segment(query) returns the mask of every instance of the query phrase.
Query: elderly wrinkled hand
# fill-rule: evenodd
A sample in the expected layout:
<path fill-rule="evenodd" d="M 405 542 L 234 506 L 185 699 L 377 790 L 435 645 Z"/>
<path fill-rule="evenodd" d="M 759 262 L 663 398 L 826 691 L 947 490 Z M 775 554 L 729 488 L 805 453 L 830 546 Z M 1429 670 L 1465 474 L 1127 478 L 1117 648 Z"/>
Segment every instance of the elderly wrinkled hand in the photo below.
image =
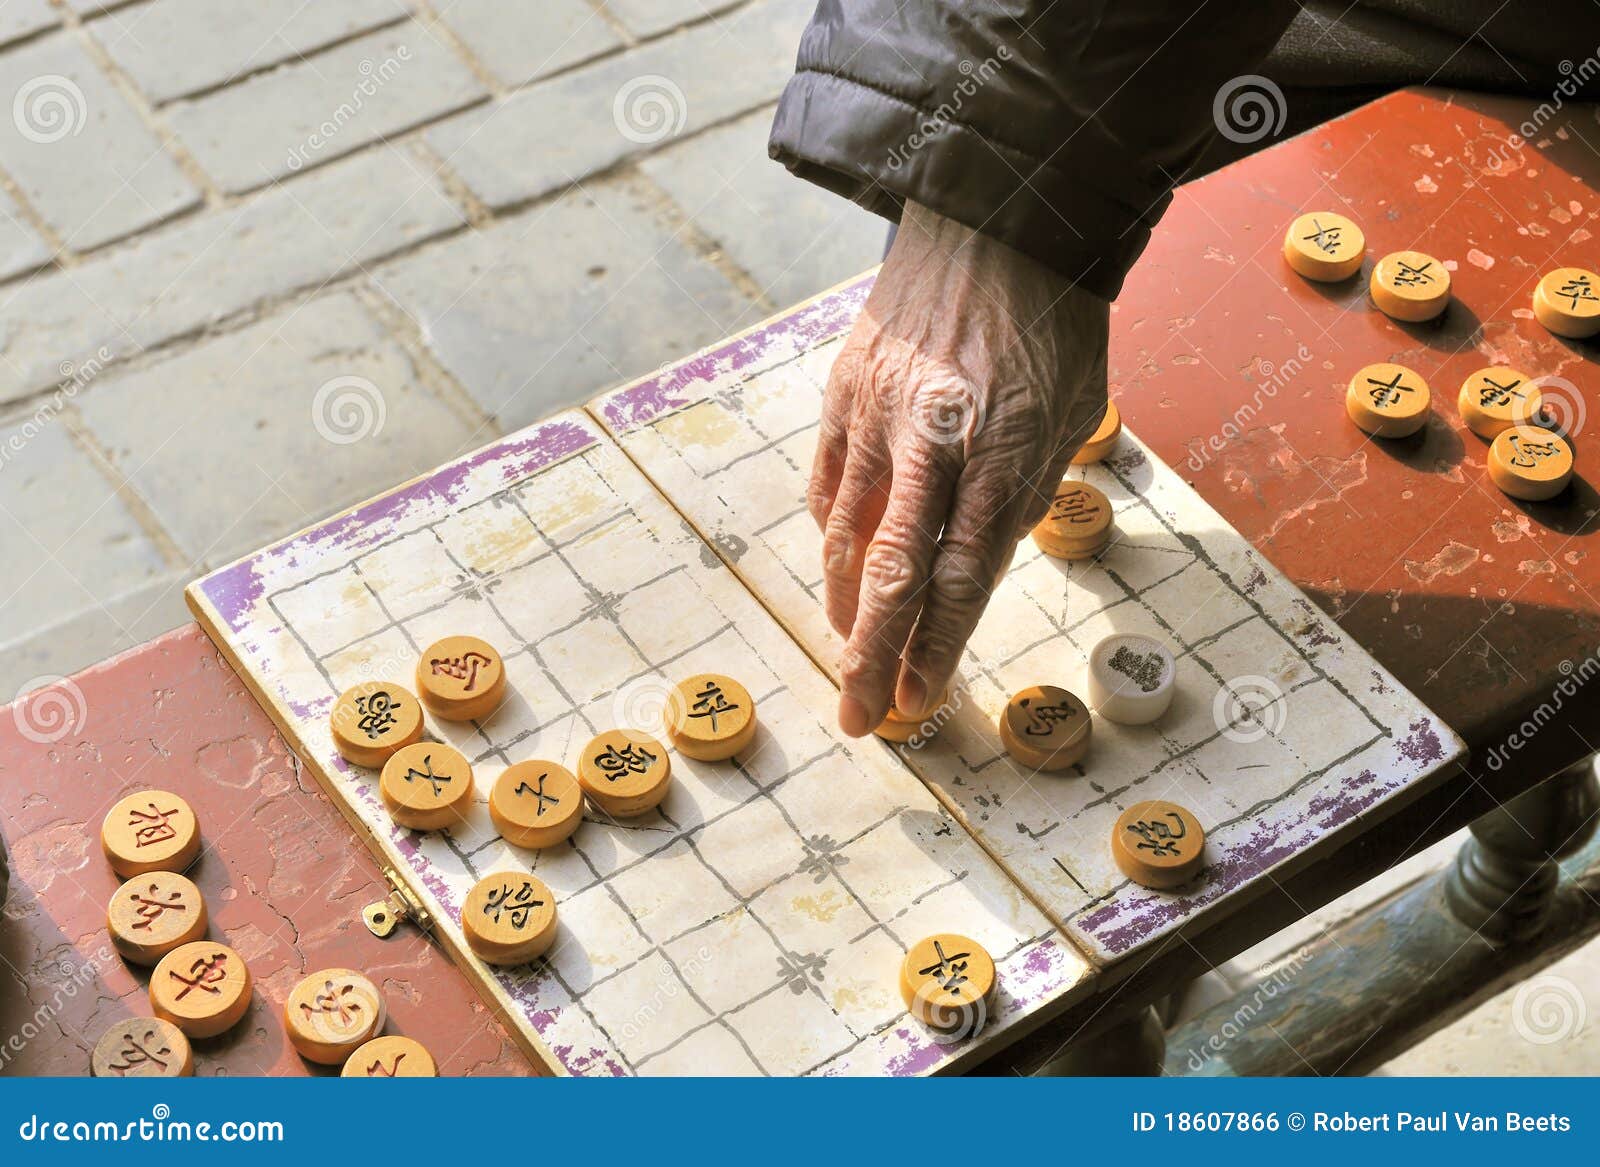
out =
<path fill-rule="evenodd" d="M 819 444 L 808 495 L 811 514 L 822 529 L 827 613 L 834 628 L 848 640 L 841 659 L 840 727 L 854 737 L 873 731 L 894 702 L 909 715 L 922 716 L 943 691 L 1018 541 L 1043 517 L 1070 460 L 1104 412 L 1108 306 L 1021 253 L 921 207 L 908 203 L 899 233 L 864 309 L 833 368 L 825 396 Z"/>

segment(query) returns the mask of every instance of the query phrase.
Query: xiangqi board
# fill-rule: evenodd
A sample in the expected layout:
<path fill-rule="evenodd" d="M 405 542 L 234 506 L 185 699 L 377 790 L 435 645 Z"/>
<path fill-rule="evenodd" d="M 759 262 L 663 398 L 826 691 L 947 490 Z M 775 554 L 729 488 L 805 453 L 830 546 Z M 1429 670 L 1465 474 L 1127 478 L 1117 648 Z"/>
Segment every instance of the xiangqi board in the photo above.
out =
<path fill-rule="evenodd" d="M 590 418 L 574 413 L 538 424 L 213 574 L 189 589 L 195 612 L 355 826 L 423 898 L 439 936 L 534 1053 L 559 1072 L 587 1074 L 916 1074 L 964 1067 L 1087 992 L 1088 963 L 881 742 L 848 742 L 832 728 L 833 686 Z M 701 762 L 676 753 L 668 798 L 646 817 L 615 822 L 590 813 L 567 841 L 538 852 L 513 846 L 495 832 L 487 801 L 501 771 L 528 758 L 575 766 L 578 749 L 602 731 L 659 717 L 662 688 L 707 672 L 737 678 L 761 710 L 755 741 L 733 761 Z M 460 751 L 475 768 L 475 792 L 463 828 L 417 833 L 397 826 L 379 798 L 377 771 L 348 763 L 335 747 L 328 713 L 339 694 L 361 681 L 410 678 L 422 647 L 451 635 L 475 636 L 499 650 L 507 677 L 507 700 L 478 723 L 427 719 L 428 736 Z M 996 960 L 998 989 L 979 1038 L 945 1043 L 907 1016 L 897 985 L 902 956 L 921 937 L 946 931 L 975 937 Z M 558 937 L 540 961 L 494 969 L 472 956 L 460 923 L 469 890 L 495 872 L 532 874 L 558 899 Z"/>
<path fill-rule="evenodd" d="M 963 658 L 958 683 L 927 734 L 900 749 L 901 756 L 1098 965 L 1110 966 L 1177 930 L 1202 927 L 1225 900 L 1245 898 L 1363 817 L 1387 814 L 1449 772 L 1465 748 L 1457 736 L 1330 621 L 1173 472 L 1126 430 L 1103 462 L 1070 471 L 1108 497 L 1115 513 L 1112 539 L 1093 561 L 1069 562 L 1042 554 L 1031 539 L 1023 541 Z M 730 342 L 593 402 L 590 409 L 822 668 L 834 671 L 842 645 L 821 606 L 821 540 L 804 502 L 827 373 L 870 288 L 870 277 L 841 287 Z M 1120 726 L 1098 717 L 1087 755 L 1070 771 L 1042 775 L 1017 764 L 1001 747 L 995 721 L 1011 694 L 1049 683 L 1085 695 L 1088 653 L 1116 633 L 1145 635 L 1171 647 L 1177 670 L 1173 705 L 1151 726 Z M 1154 892 L 1129 881 L 1114 864 L 1108 838 L 1122 811 L 1153 798 L 1182 803 L 1204 823 L 1209 839 L 1202 876 L 1176 892 Z"/>

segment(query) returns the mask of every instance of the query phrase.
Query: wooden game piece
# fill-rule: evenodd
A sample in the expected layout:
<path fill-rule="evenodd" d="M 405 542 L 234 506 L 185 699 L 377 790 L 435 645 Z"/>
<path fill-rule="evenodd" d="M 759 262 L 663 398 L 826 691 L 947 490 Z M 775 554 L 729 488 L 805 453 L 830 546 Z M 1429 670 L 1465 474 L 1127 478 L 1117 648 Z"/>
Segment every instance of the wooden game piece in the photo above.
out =
<path fill-rule="evenodd" d="M 1413 323 L 1433 319 L 1445 310 L 1450 300 L 1451 274 L 1438 259 L 1418 251 L 1399 251 L 1384 256 L 1374 266 L 1368 288 L 1375 305 L 1393 319 Z"/>
<path fill-rule="evenodd" d="M 330 715 L 330 728 L 335 747 L 347 761 L 363 767 L 378 768 L 396 751 L 421 739 L 423 731 L 422 708 L 417 699 L 405 688 L 390 682 L 368 681 L 349 688 L 338 698 Z"/>
<path fill-rule="evenodd" d="M 882 723 L 874 730 L 874 734 L 881 739 L 899 744 L 908 744 L 914 739 L 929 739 L 936 734 L 948 718 L 934 716 L 938 711 L 949 704 L 950 694 L 947 688 L 925 718 L 912 718 L 901 711 L 897 705 L 892 704 Z M 930 727 L 932 732 L 924 733 L 924 726 Z"/>
<path fill-rule="evenodd" d="M 1347 414 L 1358 428 L 1377 437 L 1400 438 L 1414 434 L 1426 424 L 1431 408 L 1431 392 L 1425 380 L 1408 368 L 1397 364 L 1380 363 L 1362 367 L 1350 380 L 1346 396 Z"/>
<path fill-rule="evenodd" d="M 419 697 L 428 710 L 444 720 L 463 721 L 485 717 L 498 707 L 504 695 L 506 680 L 503 662 L 498 652 L 484 640 L 470 636 L 451 636 L 437 641 L 424 650 L 417 665 L 416 676 Z"/>
<path fill-rule="evenodd" d="M 1112 527 L 1112 509 L 1108 498 L 1097 488 L 1081 480 L 1065 479 L 1057 488 L 1048 514 L 1032 531 L 1033 540 L 1042 552 L 1053 557 L 1076 561 L 1093 558 L 1109 543 Z"/>
<path fill-rule="evenodd" d="M 191 1038 L 203 1038 L 218 1035 L 234 1025 L 243 1017 L 250 1004 L 252 979 L 244 961 L 236 951 L 222 944 L 203 940 L 181 946 L 164 956 L 153 971 L 149 986 L 152 1009 L 156 1016 L 175 1025 Z"/>
<path fill-rule="evenodd" d="M 196 816 L 187 802 L 177 795 L 157 790 L 144 790 L 121 799 L 109 811 L 102 824 L 101 839 L 104 853 L 114 871 L 125 879 L 153 871 L 183 872 L 194 860 L 200 851 L 200 834 Z"/>
<path fill-rule="evenodd" d="M 1148 636 L 1128 633 L 1111 635 L 1099 641 L 1090 652 L 1088 676 L 1089 702 L 1095 713 L 1121 725 L 1144 725 L 1159 719 L 1170 706 L 1175 689 L 1176 663 L 1171 651 L 1162 643 Z"/>
<path fill-rule="evenodd" d="M 952 1036 L 974 1034 L 986 1020 L 988 1003 L 996 985 L 996 969 L 992 958 L 982 945 L 963 935 L 946 933 L 927 937 L 914 944 L 903 959 L 899 976 L 902 998 L 912 1016 L 942 1034 Z"/>
<path fill-rule="evenodd" d="M 1561 435 L 1537 426 L 1514 426 L 1500 433 L 1490 445 L 1488 457 L 1489 476 L 1496 486 L 1509 496 L 1527 501 L 1542 501 L 1552 498 L 1565 488 L 1573 475 L 1574 458 L 1571 446 Z"/>
<path fill-rule="evenodd" d="M 502 872 L 485 877 L 470 890 L 462 907 L 461 926 L 470 947 L 479 958 L 490 964 L 508 966 L 526 963 L 544 954 L 553 943 L 557 932 L 557 916 L 555 898 L 548 887 L 534 876 L 523 872 Z"/>
<path fill-rule="evenodd" d="M 1582 268 L 1559 268 L 1544 275 L 1536 286 L 1531 300 L 1535 318 L 1550 331 L 1560 336 L 1577 339 L 1590 337 L 1600 330 L 1600 275 Z"/>
<path fill-rule="evenodd" d="M 284 1006 L 285 1029 L 292 1045 L 306 1060 L 323 1065 L 341 1065 L 354 1052 L 375 1037 L 382 1029 L 386 1016 L 385 1002 L 379 988 L 365 974 L 346 968 L 332 968 L 309 974 L 291 989 Z"/>
<path fill-rule="evenodd" d="M 489 799 L 490 817 L 500 835 L 514 845 L 532 849 L 552 847 L 568 839 L 578 827 L 583 814 L 584 796 L 576 778 L 562 766 L 544 761 L 523 761 L 506 768 L 493 784 Z"/>
<path fill-rule="evenodd" d="M 1352 220 L 1332 212 L 1320 211 L 1302 214 L 1290 224 L 1284 240 L 1283 254 L 1290 267 L 1305 278 L 1322 282 L 1337 282 L 1348 278 L 1359 270 L 1364 257 L 1365 241 L 1363 232 Z"/>
<path fill-rule="evenodd" d="M 1111 843 L 1114 860 L 1125 876 L 1142 886 L 1154 889 L 1168 889 L 1180 886 L 1194 877 L 1203 865 L 1205 832 L 1192 812 L 1174 803 L 1155 800 L 1136 803 L 1120 815 L 1113 829 Z"/>
<path fill-rule="evenodd" d="M 1120 438 L 1122 425 L 1119 411 L 1113 402 L 1108 401 L 1105 412 L 1092 435 L 1070 460 L 1072 465 L 1083 465 L 1100 462 L 1113 451 Z"/>
<path fill-rule="evenodd" d="M 362 1078 L 437 1077 L 437 1066 L 429 1051 L 419 1042 L 412 1038 L 398 1035 L 390 1035 L 372 1039 L 353 1052 L 343 1065 L 341 1077 Z"/>
<path fill-rule="evenodd" d="M 1025 766 L 1040 771 L 1060 771 L 1077 763 L 1087 751 L 1092 731 L 1092 721 L 1087 707 L 1065 689 L 1048 685 L 1028 687 L 1013 695 L 998 718 L 1000 739 L 1008 754 Z"/>
<path fill-rule="evenodd" d="M 152 967 L 171 950 L 204 937 L 208 922 L 206 906 L 199 890 L 193 882 L 178 873 L 157 871 L 129 879 L 111 897 L 107 912 L 108 931 L 113 947 L 130 963 Z"/>
<path fill-rule="evenodd" d="M 114 1024 L 97 1041 L 91 1056 L 91 1075 L 99 1078 L 122 1077 L 174 1078 L 193 1076 L 192 1048 L 188 1039 L 176 1025 L 159 1018 L 131 1017 Z"/>
<path fill-rule="evenodd" d="M 653 809 L 665 798 L 670 784 L 671 766 L 666 747 L 654 738 L 636 731 L 617 729 L 599 734 L 584 747 L 577 769 L 577 778 L 585 793 L 597 809 L 615 818 L 633 817 Z"/>
<path fill-rule="evenodd" d="M 716 674 L 698 674 L 676 685 L 673 697 L 664 713 L 665 728 L 672 748 L 690 758 L 710 762 L 725 760 L 745 750 L 753 740 L 757 725 L 755 704 L 745 687 L 731 678 Z"/>
<path fill-rule="evenodd" d="M 447 828 L 462 821 L 471 804 L 473 789 L 473 773 L 469 762 L 460 752 L 447 744 L 423 741 L 407 746 L 394 753 L 384 765 L 380 777 L 380 795 L 394 822 L 410 829 L 424 831 Z"/>
<path fill-rule="evenodd" d="M 1503 365 L 1476 370 L 1463 381 L 1458 397 L 1458 410 L 1467 427 L 1481 438 L 1492 441 L 1499 433 L 1512 426 L 1529 424 L 1540 412 L 1542 397 L 1539 387 L 1519 371 Z"/>

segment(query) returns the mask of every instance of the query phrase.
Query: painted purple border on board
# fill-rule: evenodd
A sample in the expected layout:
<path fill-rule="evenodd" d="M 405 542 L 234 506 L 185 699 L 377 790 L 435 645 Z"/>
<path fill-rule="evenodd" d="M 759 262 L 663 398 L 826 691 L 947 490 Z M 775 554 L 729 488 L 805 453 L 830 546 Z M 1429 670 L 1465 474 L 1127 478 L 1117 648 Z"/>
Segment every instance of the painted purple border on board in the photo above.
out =
<path fill-rule="evenodd" d="M 202 579 L 196 586 L 234 633 L 243 632 L 246 619 L 263 592 L 263 580 L 258 567 L 266 560 L 315 556 L 331 546 L 352 550 L 386 539 L 394 526 L 416 504 L 427 499 L 454 500 L 473 473 L 494 464 L 503 484 L 529 476 L 595 443 L 600 437 L 587 417 L 574 414 L 535 424 L 441 467 L 430 474 L 373 499 L 367 503 L 221 569 Z"/>
<path fill-rule="evenodd" d="M 1193 896 L 1146 892 L 1137 887 L 1068 921 L 1074 930 L 1081 930 L 1115 957 L 1130 951 L 1170 924 L 1190 918 L 1204 908 L 1304 850 L 1307 836 L 1325 839 L 1404 786 L 1434 771 L 1430 768 L 1410 779 L 1382 782 L 1370 767 L 1342 777 L 1333 795 L 1313 797 L 1297 817 L 1277 822 L 1254 821 L 1245 837 L 1230 845 L 1216 862 L 1208 863 L 1205 886 Z M 1410 766 L 1442 766 L 1449 752 L 1437 725 L 1429 718 L 1412 722 L 1406 735 L 1394 741 L 1391 752 Z"/>
<path fill-rule="evenodd" d="M 673 365 L 654 376 L 641 380 L 599 400 L 599 409 L 607 426 L 618 436 L 648 424 L 664 414 L 693 403 L 702 395 L 697 390 L 728 374 L 748 371 L 768 357 L 774 348 L 784 344 L 795 355 L 849 329 L 859 315 L 876 278 L 873 273 L 822 296 L 743 335 Z"/>

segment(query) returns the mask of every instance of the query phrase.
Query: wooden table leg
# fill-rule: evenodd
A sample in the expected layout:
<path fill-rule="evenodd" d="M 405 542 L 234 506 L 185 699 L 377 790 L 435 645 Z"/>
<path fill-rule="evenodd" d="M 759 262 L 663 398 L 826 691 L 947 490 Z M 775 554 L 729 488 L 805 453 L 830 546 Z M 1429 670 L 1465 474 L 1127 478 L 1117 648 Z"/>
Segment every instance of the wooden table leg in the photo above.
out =
<path fill-rule="evenodd" d="M 1580 849 L 1593 836 L 1600 793 L 1591 759 L 1556 775 L 1477 820 L 1470 828 L 1472 837 L 1462 847 L 1445 882 L 1445 899 L 1458 921 L 1493 943 L 1508 944 L 1530 940 L 1544 927 L 1560 880 L 1557 860 Z"/>
<path fill-rule="evenodd" d="M 1247 989 L 1179 1027 L 1169 1035 L 1165 1072 L 1176 1075 L 1359 1074 L 1389 1060 L 1485 1001 L 1600 934 L 1600 844 L 1595 835 L 1600 796 L 1590 761 L 1557 775 L 1478 820 L 1455 862 L 1364 910 L 1303 950 L 1295 972 L 1269 995 Z"/>

